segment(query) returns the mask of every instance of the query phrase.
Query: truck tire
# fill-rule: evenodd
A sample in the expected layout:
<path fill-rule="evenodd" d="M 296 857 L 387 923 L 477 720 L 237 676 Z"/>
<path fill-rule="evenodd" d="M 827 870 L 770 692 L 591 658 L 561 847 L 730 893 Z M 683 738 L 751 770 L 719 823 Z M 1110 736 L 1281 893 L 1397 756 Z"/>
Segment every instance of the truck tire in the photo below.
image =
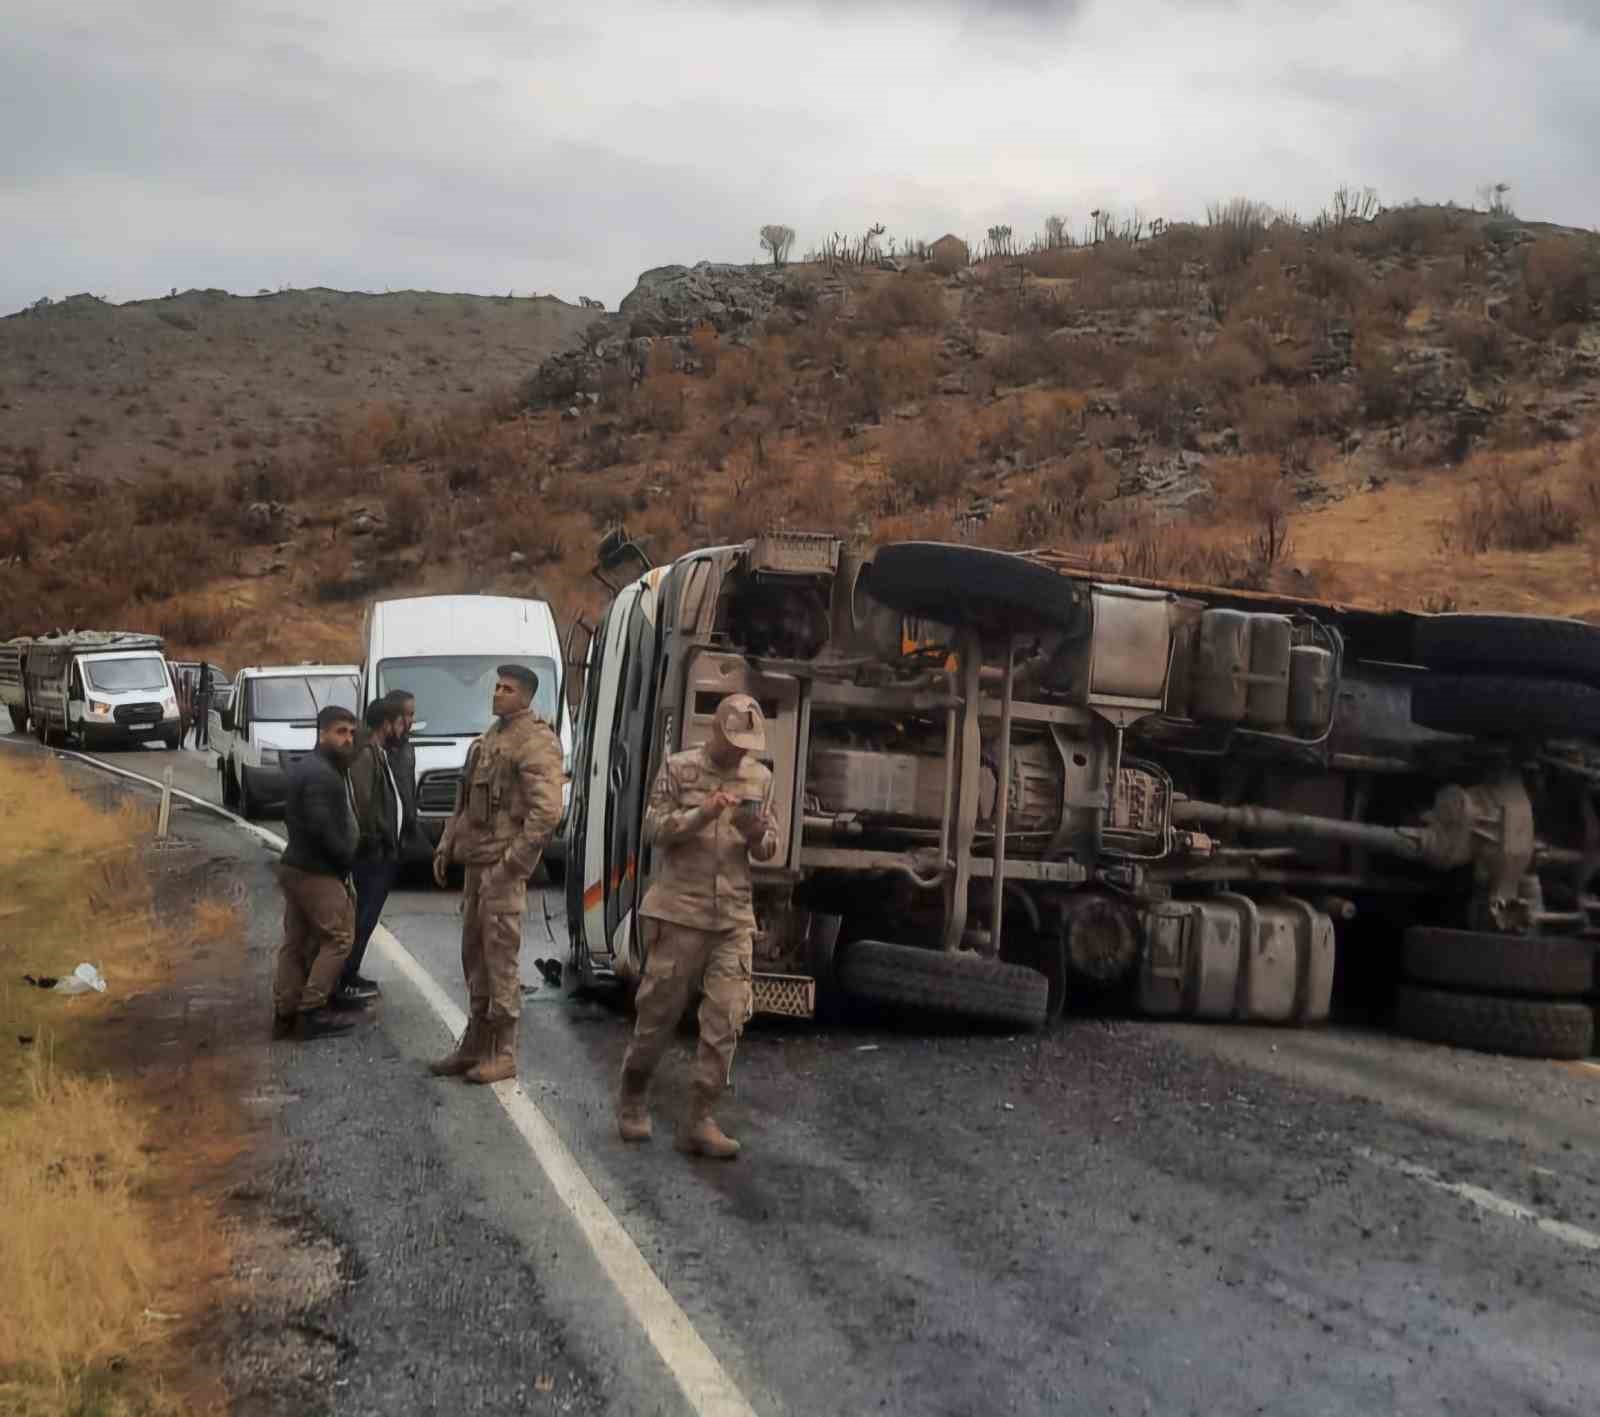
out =
<path fill-rule="evenodd" d="M 1493 1053 L 1539 1058 L 1576 1059 L 1588 1056 L 1594 1042 L 1594 1011 L 1585 1003 L 1536 1001 L 1485 994 L 1471 994 L 1402 986 L 1398 995 L 1396 1026 L 1401 1032 L 1418 1039 Z"/>
<path fill-rule="evenodd" d="M 254 820 L 259 814 L 259 805 L 250 790 L 248 769 L 242 766 L 238 770 L 238 814 L 246 820 Z"/>
<path fill-rule="evenodd" d="M 1498 738 L 1551 738 L 1600 737 L 1600 688 L 1559 680 L 1431 673 L 1419 680 L 1413 691 L 1411 716 L 1415 723 L 1442 732 Z"/>
<path fill-rule="evenodd" d="M 219 759 L 218 767 L 221 780 L 221 794 L 223 807 L 231 811 L 238 811 L 238 791 L 230 763 Z"/>
<path fill-rule="evenodd" d="M 927 542 L 889 544 L 877 552 L 865 582 L 869 596 L 896 611 L 950 625 L 976 625 L 989 628 L 1036 627 L 1088 632 L 1090 614 L 1086 590 L 1074 581 L 1014 554 L 967 546 Z"/>
<path fill-rule="evenodd" d="M 1600 627 L 1574 620 L 1529 615 L 1455 613 L 1418 617 L 1413 628 L 1413 651 L 1416 662 L 1437 669 L 1555 677 L 1600 686 Z"/>
<path fill-rule="evenodd" d="M 1031 969 L 966 952 L 954 953 L 861 939 L 842 949 L 835 965 L 841 991 L 857 1000 L 929 1015 L 1030 1030 L 1042 1028 L 1048 1017 L 1049 984 L 1043 975 Z"/>
<path fill-rule="evenodd" d="M 1408 978 L 1419 983 L 1484 993 L 1536 998 L 1573 998 L 1587 994 L 1594 984 L 1595 945 L 1579 938 L 1550 936 L 1520 937 L 1481 932 L 1418 926 L 1407 930 L 1403 944 L 1403 971 Z"/>

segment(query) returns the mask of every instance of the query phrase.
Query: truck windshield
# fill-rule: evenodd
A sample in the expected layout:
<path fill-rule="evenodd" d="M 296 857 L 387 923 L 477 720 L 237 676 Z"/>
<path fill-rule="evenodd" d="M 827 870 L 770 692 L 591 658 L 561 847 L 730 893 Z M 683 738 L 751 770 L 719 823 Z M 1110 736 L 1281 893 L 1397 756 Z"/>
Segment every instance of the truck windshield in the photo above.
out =
<path fill-rule="evenodd" d="M 342 675 L 260 677 L 250 682 L 250 718 L 257 722 L 314 721 L 321 708 L 338 704 L 355 712 L 358 694 L 356 677 Z"/>
<path fill-rule="evenodd" d="M 158 655 L 87 661 L 82 663 L 89 687 L 106 693 L 143 690 L 165 690 L 168 686 L 164 662 Z"/>
<path fill-rule="evenodd" d="M 399 688 L 416 695 L 417 732 L 425 736 L 477 736 L 488 727 L 492 717 L 492 694 L 499 664 L 516 663 L 536 672 L 539 682 L 532 709 L 538 715 L 554 724 L 557 701 L 557 676 L 555 663 L 547 657 L 514 655 L 438 656 L 385 659 L 378 664 L 377 691 L 380 696 Z"/>

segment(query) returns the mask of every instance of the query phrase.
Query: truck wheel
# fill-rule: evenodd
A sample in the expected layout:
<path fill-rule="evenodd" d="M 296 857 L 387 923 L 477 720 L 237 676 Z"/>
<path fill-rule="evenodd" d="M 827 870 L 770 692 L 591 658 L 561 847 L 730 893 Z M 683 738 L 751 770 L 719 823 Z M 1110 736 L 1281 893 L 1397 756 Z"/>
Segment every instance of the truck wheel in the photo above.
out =
<path fill-rule="evenodd" d="M 1043 976 L 1047 983 L 1046 1026 L 1053 1026 L 1064 1013 L 1068 992 L 1068 954 L 1064 931 L 1054 931 L 1039 935 L 1031 933 L 1012 935 L 1007 931 L 1008 936 L 1000 955 L 1004 961 L 1022 966 Z"/>
<path fill-rule="evenodd" d="M 1539 1058 L 1576 1059 L 1588 1056 L 1594 1042 L 1594 1011 L 1585 1003 L 1536 1001 L 1485 994 L 1470 994 L 1404 986 L 1400 987 L 1395 1024 L 1401 1032 L 1415 1038 L 1493 1053 Z"/>
<path fill-rule="evenodd" d="M 221 794 L 223 807 L 231 811 L 236 811 L 238 806 L 238 792 L 230 765 L 224 761 L 219 759 L 218 768 L 221 781 Z"/>
<path fill-rule="evenodd" d="M 246 820 L 254 820 L 259 815 L 259 805 L 250 790 L 248 769 L 241 766 L 238 770 L 238 814 Z"/>
<path fill-rule="evenodd" d="M 1539 998 L 1572 998 L 1586 994 L 1594 984 L 1595 946 L 1584 939 L 1551 936 L 1519 937 L 1491 933 L 1418 926 L 1406 931 L 1403 946 L 1403 971 L 1408 978 L 1420 983 L 1477 992 Z"/>
<path fill-rule="evenodd" d="M 1411 715 L 1414 723 L 1443 732 L 1499 738 L 1553 738 L 1600 737 L 1600 689 L 1566 681 L 1432 673 L 1419 680 L 1413 691 Z"/>
<path fill-rule="evenodd" d="M 1031 969 L 966 952 L 954 953 L 859 939 L 841 951 L 836 963 L 837 978 L 844 993 L 860 1001 L 932 1015 L 1031 1030 L 1042 1027 L 1047 1022 L 1050 990 L 1045 976 Z"/>
<path fill-rule="evenodd" d="M 889 544 L 878 551 L 863 582 L 872 598 L 896 611 L 950 625 L 974 625 L 1004 629 L 1023 626 L 1086 631 L 1090 622 L 1087 592 L 1076 582 L 1014 554 L 966 546 L 927 542 Z"/>
<path fill-rule="evenodd" d="M 1436 669 L 1544 676 L 1577 680 L 1600 687 L 1600 627 L 1574 620 L 1527 615 L 1452 613 L 1417 618 L 1413 631 L 1413 653 L 1417 662 Z"/>

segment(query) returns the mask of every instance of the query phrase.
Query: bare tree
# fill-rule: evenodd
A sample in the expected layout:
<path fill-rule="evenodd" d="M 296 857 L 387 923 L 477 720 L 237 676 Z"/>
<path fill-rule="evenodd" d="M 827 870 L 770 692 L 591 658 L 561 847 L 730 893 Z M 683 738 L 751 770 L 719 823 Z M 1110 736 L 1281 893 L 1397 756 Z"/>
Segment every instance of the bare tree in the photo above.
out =
<path fill-rule="evenodd" d="M 1509 199 L 1511 188 L 1510 184 L 1502 181 L 1481 186 L 1477 190 L 1477 195 L 1491 216 L 1510 218 L 1515 215 Z"/>
<path fill-rule="evenodd" d="M 762 247 L 769 253 L 774 267 L 781 267 L 787 259 L 795 238 L 795 231 L 786 225 L 778 224 L 769 224 L 762 227 L 759 234 Z"/>
<path fill-rule="evenodd" d="M 988 228 L 987 235 L 990 248 L 993 254 L 999 256 L 1009 256 L 1012 252 L 1012 244 L 1013 228 L 1007 224 L 998 224 Z"/>
<path fill-rule="evenodd" d="M 1045 218 L 1045 229 L 1046 245 L 1048 249 L 1055 249 L 1066 245 L 1067 219 L 1064 215 L 1052 214 Z"/>

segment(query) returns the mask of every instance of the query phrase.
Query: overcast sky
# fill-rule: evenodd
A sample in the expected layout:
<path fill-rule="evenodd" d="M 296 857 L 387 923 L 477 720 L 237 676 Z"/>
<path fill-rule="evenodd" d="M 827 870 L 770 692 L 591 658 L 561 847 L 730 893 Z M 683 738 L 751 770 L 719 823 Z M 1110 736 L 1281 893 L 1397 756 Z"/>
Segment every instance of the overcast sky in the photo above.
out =
<path fill-rule="evenodd" d="M 198 285 L 247 292 L 287 285 L 592 295 L 614 307 L 642 268 L 676 262 L 758 259 L 757 228 L 781 220 L 799 231 L 798 247 L 881 220 L 895 236 L 971 235 L 1000 220 L 1031 234 L 1056 210 L 1078 227 L 1095 206 L 1181 219 L 1237 192 L 1311 215 L 1342 180 L 1376 187 L 1384 201 L 1471 199 L 1480 184 L 1503 179 L 1523 216 L 1600 226 L 1600 0 L 852 0 L 5 0 L 0 63 L 0 312 L 81 290 L 125 300 Z"/>

